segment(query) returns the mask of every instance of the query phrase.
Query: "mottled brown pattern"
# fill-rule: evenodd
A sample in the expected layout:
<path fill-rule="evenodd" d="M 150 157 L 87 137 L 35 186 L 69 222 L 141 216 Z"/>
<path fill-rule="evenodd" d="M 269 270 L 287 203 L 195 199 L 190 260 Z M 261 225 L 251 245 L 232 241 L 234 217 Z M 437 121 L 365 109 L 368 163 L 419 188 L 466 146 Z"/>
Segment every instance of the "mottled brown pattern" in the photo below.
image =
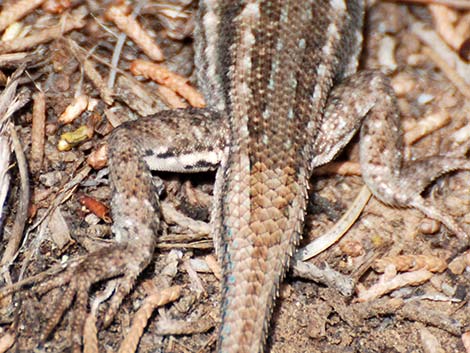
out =
<path fill-rule="evenodd" d="M 132 131 L 140 131 L 133 138 L 148 147 L 153 140 L 155 155 L 160 157 L 161 169 L 169 168 L 169 161 L 192 152 L 215 151 L 212 145 L 226 150 L 215 162 L 222 162 L 216 180 L 215 196 L 216 200 L 213 216 L 214 240 L 224 269 L 222 309 L 222 324 L 218 345 L 218 352 L 262 352 L 274 301 L 282 278 L 302 229 L 307 195 L 307 181 L 313 168 L 329 161 L 345 146 L 360 126 L 363 118 L 368 116 L 362 130 L 361 161 L 364 178 L 373 192 L 384 202 L 396 205 L 422 205 L 419 194 L 413 186 L 419 185 L 411 175 L 404 181 L 403 176 L 410 173 L 402 167 L 401 140 L 396 104 L 387 80 L 382 75 L 372 72 L 354 74 L 362 41 L 363 1 L 234 1 L 226 2 L 207 0 L 201 2 L 197 32 L 199 75 L 209 106 L 224 111 L 218 116 L 206 115 L 207 125 L 198 116 L 202 111 L 190 111 L 184 116 L 193 116 L 193 125 L 188 127 L 182 113 L 165 113 L 158 117 L 162 126 L 160 132 L 155 131 L 143 138 L 143 126 L 153 124 L 150 120 L 136 123 Z M 194 153 L 194 158 L 184 168 L 190 171 L 212 167 L 214 160 Z M 444 165 L 440 158 L 433 174 L 421 171 L 421 175 L 428 183 Z M 219 130 L 215 127 L 218 121 L 225 121 L 224 129 Z M 446 168 L 464 165 L 445 161 Z M 223 131 L 219 135 L 204 139 L 214 131 Z M 458 231 L 459 227 L 451 222 L 446 223 Z M 434 209 L 427 214 L 440 216 Z M 122 128 L 123 134 L 135 133 Z"/>
<path fill-rule="evenodd" d="M 350 140 L 362 124 L 360 151 L 362 173 L 365 181 L 376 197 L 388 204 L 416 208 L 441 221 L 466 242 L 468 237 L 454 220 L 420 197 L 420 193 L 429 182 L 446 171 L 470 167 L 466 159 L 431 157 L 413 164 L 402 162 L 402 147 L 397 106 L 387 79 L 378 72 L 355 73 L 362 37 L 364 0 L 270 0 L 201 0 L 196 35 L 198 74 L 209 108 L 169 111 L 120 126 L 111 134 L 109 159 L 110 181 L 113 188 L 112 210 L 117 244 L 95 253 L 72 265 L 45 286 L 45 290 L 65 284 L 69 285 L 48 329 L 52 329 L 76 294 L 77 311 L 74 327 L 74 351 L 80 351 L 80 335 L 90 287 L 93 283 L 121 275 L 117 292 L 112 299 L 104 321 L 109 322 L 126 294 L 131 290 L 136 278 L 152 259 L 159 224 L 160 206 L 150 169 L 183 172 L 201 171 L 218 167 L 215 189 L 215 204 L 212 215 L 214 241 L 223 267 L 221 325 L 216 350 L 223 353 L 258 353 L 263 351 L 272 310 L 279 286 L 301 233 L 305 214 L 308 182 L 312 169 L 333 159 Z"/>

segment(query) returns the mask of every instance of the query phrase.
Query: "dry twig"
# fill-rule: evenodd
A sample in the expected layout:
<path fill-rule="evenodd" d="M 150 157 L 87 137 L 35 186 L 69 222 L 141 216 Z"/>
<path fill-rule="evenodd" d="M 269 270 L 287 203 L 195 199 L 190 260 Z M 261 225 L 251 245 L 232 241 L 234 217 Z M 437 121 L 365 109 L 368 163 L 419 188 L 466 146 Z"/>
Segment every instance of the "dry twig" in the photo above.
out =
<path fill-rule="evenodd" d="M 86 59 L 83 63 L 83 67 L 84 71 L 87 76 L 98 90 L 100 94 L 101 99 L 108 105 L 112 105 L 114 100 L 113 98 L 113 94 L 112 90 L 107 87 L 104 80 L 96 69 L 93 63 L 90 59 Z"/>
<path fill-rule="evenodd" d="M 380 297 L 381 296 L 394 290 L 410 285 L 415 286 L 423 283 L 427 281 L 432 277 L 433 273 L 424 269 L 420 270 L 406 273 L 394 276 L 390 278 L 390 275 L 386 273 L 380 278 L 379 282 L 367 289 L 363 288 L 363 286 L 357 286 L 359 291 L 357 301 L 360 302 L 370 301 Z"/>
<path fill-rule="evenodd" d="M 107 18 L 113 22 L 117 27 L 136 43 L 149 58 L 156 61 L 163 61 L 164 57 L 163 53 L 159 47 L 154 41 L 135 19 L 132 16 L 128 15 L 129 11 L 128 7 L 124 5 L 116 5 L 109 8 L 106 13 Z"/>
<path fill-rule="evenodd" d="M 468 33 L 469 29 L 468 17 L 466 21 L 462 20 L 463 22 L 456 27 L 455 23 L 459 17 L 457 11 L 453 10 L 446 6 L 436 4 L 432 4 L 428 6 L 430 11 L 433 16 L 436 30 L 440 35 L 446 42 L 450 46 L 455 50 L 459 50 L 464 41 L 468 38 Z"/>
<path fill-rule="evenodd" d="M 430 114 L 415 124 L 410 129 L 405 132 L 403 138 L 406 145 L 410 145 L 439 129 L 447 125 L 452 121 L 448 113 L 444 111 L 441 111 L 434 114 Z"/>
<path fill-rule="evenodd" d="M 470 65 L 462 61 L 459 56 L 452 51 L 448 47 L 433 30 L 427 29 L 424 23 L 420 22 L 416 22 L 411 26 L 411 30 L 427 47 L 423 47 L 423 52 L 432 59 L 448 78 L 459 90 L 465 97 L 470 98 L 470 88 L 465 80 L 468 79 L 470 72 Z"/>
<path fill-rule="evenodd" d="M 422 305 L 420 301 L 410 301 L 394 312 L 398 317 L 407 320 L 420 322 L 428 326 L 436 327 L 446 331 L 456 336 L 461 335 L 463 325 L 460 321 L 455 319 L 452 314 L 449 315 L 439 311 L 434 308 Z"/>
<path fill-rule="evenodd" d="M 325 263 L 325 268 L 321 269 L 313 264 L 308 262 L 298 261 L 299 260 L 293 262 L 292 268 L 294 275 L 303 278 L 327 285 L 329 287 L 333 288 L 345 296 L 349 296 L 353 295 L 354 283 L 353 279 L 349 276 L 344 275 L 337 271 L 331 268 Z"/>
<path fill-rule="evenodd" d="M 447 269 L 447 265 L 446 261 L 436 256 L 428 255 L 400 255 L 396 256 L 390 256 L 375 260 L 375 261 L 372 265 L 373 269 L 377 272 L 383 273 L 386 267 L 390 265 L 394 265 L 397 271 L 401 272 L 406 271 L 415 271 L 421 269 L 425 269 L 431 272 L 437 272 L 439 273 L 444 271 Z"/>
<path fill-rule="evenodd" d="M 147 322 L 155 308 L 165 305 L 178 299 L 181 294 L 182 287 L 178 286 L 172 286 L 174 287 L 167 288 L 156 293 L 152 294 L 145 299 L 140 309 L 136 313 L 133 319 L 133 323 L 128 332 L 119 349 L 118 353 L 133 353 L 135 352 L 139 341 L 147 324 Z"/>
<path fill-rule="evenodd" d="M 160 335 L 187 335 L 199 333 L 204 333 L 210 330 L 215 326 L 215 322 L 211 318 L 206 316 L 207 317 L 203 317 L 196 321 L 179 320 L 175 320 L 164 318 L 161 319 L 157 322 L 156 333 Z"/>
<path fill-rule="evenodd" d="M 32 123 L 31 134 L 31 157 L 29 162 L 31 170 L 33 174 L 38 172 L 41 168 L 43 163 L 45 143 L 45 132 L 46 110 L 46 100 L 44 92 L 40 91 L 35 93 L 33 97 L 34 102 L 33 109 Z"/>
<path fill-rule="evenodd" d="M 10 238 L 4 252 L 0 263 L 2 266 L 7 265 L 12 261 L 20 245 L 24 229 L 27 222 L 29 201 L 30 197 L 30 189 L 26 158 L 24 154 L 23 147 L 16 132 L 15 127 L 9 123 L 9 131 L 18 166 L 20 176 L 21 186 L 20 190 L 19 203 L 14 224 L 12 229 Z M 30 98 L 17 95 L 12 102 L 8 99 L 8 95 L 16 92 L 16 85 L 14 82 L 22 73 L 24 69 L 20 68 L 15 73 L 12 80 L 11 91 L 7 88 L 2 95 L 2 99 L 7 99 L 1 104 L 9 104 L 8 107 L 2 107 L 3 113 L 2 121 L 4 121 L 25 104 Z"/>
<path fill-rule="evenodd" d="M 353 203 L 348 209 L 347 211 L 335 225 L 329 231 L 313 241 L 309 244 L 296 252 L 295 258 L 300 261 L 305 261 L 321 253 L 339 240 L 350 228 L 358 218 L 371 196 L 371 193 L 367 186 L 363 186 Z"/>
<path fill-rule="evenodd" d="M 344 162 L 332 162 L 315 169 L 313 173 L 316 175 L 324 175 L 335 174 L 347 176 L 361 176 L 362 174 L 360 168 L 360 164 L 357 162 L 353 162 L 348 161 Z"/>
<path fill-rule="evenodd" d="M 99 353 L 98 338 L 98 332 L 96 323 L 97 319 L 97 314 L 92 312 L 88 314 L 84 324 L 83 337 L 83 353 Z"/>
<path fill-rule="evenodd" d="M 115 287 L 109 284 L 106 289 L 102 292 L 97 295 L 91 305 L 91 309 L 89 314 L 88 314 L 84 324 L 83 337 L 83 353 L 99 353 L 98 338 L 98 333 L 96 325 L 97 318 L 99 305 L 106 300 L 114 293 Z"/>
<path fill-rule="evenodd" d="M 142 60 L 134 60 L 131 65 L 130 70 L 135 75 L 141 75 L 167 87 L 175 91 L 183 97 L 194 107 L 200 108 L 205 107 L 204 97 L 194 88 L 187 83 L 188 79 L 170 71 L 162 65 L 157 64 Z"/>
<path fill-rule="evenodd" d="M 64 34 L 73 30 L 85 27 L 84 14 L 79 12 L 74 14 L 71 16 L 64 16 L 63 22 L 49 28 L 39 31 L 34 34 L 25 37 L 20 40 L 13 40 L 0 42 L 0 54 L 16 52 L 22 51 L 37 47 L 40 44 L 46 43 L 56 39 L 61 38 Z"/>

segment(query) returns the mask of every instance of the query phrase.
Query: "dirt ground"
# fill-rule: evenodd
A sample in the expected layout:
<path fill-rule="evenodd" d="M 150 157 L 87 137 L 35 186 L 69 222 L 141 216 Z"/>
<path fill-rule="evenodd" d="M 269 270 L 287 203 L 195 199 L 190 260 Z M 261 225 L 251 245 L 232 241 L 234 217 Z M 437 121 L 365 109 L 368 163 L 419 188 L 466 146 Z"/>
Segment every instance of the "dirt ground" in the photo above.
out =
<path fill-rule="evenodd" d="M 11 97 L 0 98 L 0 113 L 6 114 L 1 105 L 14 106 L 14 95 L 22 104 L 11 117 L 29 167 L 31 195 L 27 214 L 21 210 L 21 161 L 12 157 L 10 190 L 3 212 L 0 252 L 2 256 L 1 287 L 37 275 L 12 296 L 8 295 L 0 300 L 0 352 L 66 352 L 70 348 L 74 306 L 67 310 L 54 330 L 55 310 L 68 286 L 41 293 L 39 284 L 55 275 L 49 271 L 113 242 L 108 211 L 110 196 L 105 157 L 99 154 L 111 129 L 125 121 L 173 107 L 196 105 L 197 91 L 187 97 L 164 78 L 159 84 L 130 73 L 133 59 L 159 60 L 158 54 L 135 44 L 136 40 L 124 39 L 114 83 L 110 84 L 111 62 L 122 29 L 109 11 L 111 0 L 48 1 L 20 18 L 20 36 L 0 43 L 0 85 L 19 68 L 24 68 Z M 289 271 L 281 289 L 267 339 L 269 352 L 396 352 L 411 353 L 470 352 L 470 310 L 469 306 L 470 258 L 468 247 L 443 225 L 429 219 L 416 209 L 392 209 L 372 197 L 355 223 L 338 243 L 308 262 L 343 277 L 355 285 L 351 295 L 342 294 L 340 286 L 315 282 Z M 220 288 L 212 241 L 207 232 L 214 178 L 214 174 L 182 175 L 160 173 L 164 186 L 164 222 L 153 263 L 145 271 L 108 328 L 100 325 L 106 302 L 97 309 L 90 303 L 90 320 L 86 323 L 85 352 L 115 352 L 125 338 L 137 337 L 137 351 L 131 343 L 119 352 L 212 352 L 215 348 L 219 311 Z M 469 140 L 470 86 L 470 8 L 419 4 L 372 1 L 368 10 L 362 68 L 380 70 L 390 77 L 401 111 L 406 142 L 405 157 L 410 160 L 441 154 L 456 154 Z M 188 1 L 142 1 L 137 20 L 166 57 L 162 64 L 195 86 L 192 41 L 192 15 L 197 5 Z M 301 247 L 330 229 L 351 204 L 364 184 L 357 170 L 357 137 L 334 165 L 352 169 L 330 169 L 312 176 L 309 210 Z M 457 171 L 442 176 L 424 191 L 425 198 L 452 217 L 465 232 L 470 235 L 470 171 Z M 159 308 L 153 305 L 138 329 L 132 326 L 138 311 L 170 285 L 175 297 Z M 61 114 L 79 95 L 86 100 L 73 122 L 61 122 Z M 21 238 L 19 252 L 7 253 L 12 240 L 20 230 L 13 224 L 18 217 L 26 226 L 25 238 Z M 53 27 L 57 31 L 47 39 L 27 46 L 27 39 Z M 94 285 L 90 302 L 95 304 L 105 291 L 106 283 Z M 361 302 L 369 288 L 379 283 L 388 288 Z M 44 128 L 32 133 L 33 122 L 42 111 L 46 118 Z M 3 1 L 3 9 L 22 1 Z M 42 333 L 52 330 L 46 341 L 40 344 Z M 137 11 L 138 4 L 132 3 L 129 11 Z M 71 30 L 63 23 L 76 23 Z M 378 273 L 381 264 L 387 273 Z"/>

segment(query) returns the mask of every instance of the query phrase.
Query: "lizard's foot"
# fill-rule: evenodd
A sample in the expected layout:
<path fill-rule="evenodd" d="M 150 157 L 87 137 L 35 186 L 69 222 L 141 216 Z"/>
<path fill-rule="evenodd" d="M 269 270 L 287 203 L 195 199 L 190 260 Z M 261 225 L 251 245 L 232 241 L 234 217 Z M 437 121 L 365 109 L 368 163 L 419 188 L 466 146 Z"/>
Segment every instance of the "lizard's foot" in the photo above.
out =
<path fill-rule="evenodd" d="M 87 313 L 90 287 L 94 284 L 108 279 L 121 276 L 117 281 L 117 286 L 104 317 L 104 325 L 110 325 L 123 299 L 131 290 L 143 264 L 149 261 L 141 257 L 137 258 L 138 249 L 129 245 L 115 245 L 103 248 L 83 258 L 73 261 L 64 268 L 62 272 L 55 272 L 45 280 L 33 285 L 33 290 L 41 295 L 59 287 L 66 287 L 59 301 L 48 318 L 47 324 L 42 331 L 40 342 L 45 342 L 61 319 L 64 313 L 73 303 L 74 307 L 72 329 L 72 352 L 81 352 L 84 323 Z M 20 289 L 31 282 L 27 280 L 20 286 L 5 287 L 0 292 L 0 298 Z"/>
<path fill-rule="evenodd" d="M 370 173 L 371 169 L 364 171 L 365 178 L 368 185 L 382 202 L 393 206 L 404 207 L 412 207 L 417 209 L 424 213 L 427 217 L 434 219 L 442 223 L 461 240 L 467 243 L 469 240 L 469 236 L 455 220 L 444 211 L 440 209 L 431 202 L 423 198 L 421 194 L 427 186 L 440 176 L 451 171 L 458 170 L 470 170 L 470 161 L 464 158 L 449 157 L 450 156 L 434 156 L 411 162 L 404 163 L 402 167 L 395 173 L 391 173 L 386 179 Z M 376 183 L 378 179 L 381 183 Z"/>
<path fill-rule="evenodd" d="M 470 161 L 465 158 L 460 158 L 452 154 L 427 157 L 420 160 L 402 162 L 401 145 L 395 148 L 396 152 L 385 141 L 381 143 L 382 149 L 374 149 L 372 145 L 378 137 L 378 129 L 388 131 L 393 135 L 399 135 L 399 128 L 390 124 L 386 126 L 387 121 L 383 122 L 372 118 L 372 122 L 366 120 L 361 131 L 361 168 L 365 182 L 376 197 L 384 203 L 392 206 L 403 207 L 413 207 L 423 212 L 426 216 L 442 223 L 461 240 L 467 243 L 470 239 L 468 235 L 451 216 L 423 198 L 421 194 L 425 189 L 429 185 L 440 176 L 455 170 L 470 170 Z"/>
<path fill-rule="evenodd" d="M 329 96 L 323 120 L 313 147 L 315 152 L 312 162 L 312 168 L 322 165 L 331 160 L 349 141 L 359 127 L 363 117 L 365 117 L 361 126 L 360 156 L 362 175 L 365 182 L 373 194 L 385 204 L 398 207 L 414 207 L 429 217 L 439 221 L 462 240 L 468 243 L 469 237 L 453 218 L 428 201 L 422 198 L 420 193 L 439 176 L 454 170 L 470 170 L 470 162 L 465 156 L 470 147 L 470 143 L 465 143 L 446 155 L 428 157 L 412 161 L 404 161 L 402 135 L 396 100 L 388 79 L 380 73 L 369 71 L 363 71 L 350 77 L 335 87 Z M 352 96 L 350 92 L 363 92 Z"/>

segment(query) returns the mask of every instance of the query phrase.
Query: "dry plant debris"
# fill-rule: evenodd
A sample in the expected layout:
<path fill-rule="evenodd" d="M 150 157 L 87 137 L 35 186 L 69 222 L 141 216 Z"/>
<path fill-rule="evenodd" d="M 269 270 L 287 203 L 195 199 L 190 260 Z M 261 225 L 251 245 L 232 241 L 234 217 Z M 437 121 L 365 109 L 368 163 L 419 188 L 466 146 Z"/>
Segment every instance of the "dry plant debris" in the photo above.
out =
<path fill-rule="evenodd" d="M 33 97 L 34 102 L 32 118 L 31 139 L 31 154 L 29 163 L 31 172 L 36 173 L 40 171 L 43 162 L 45 146 L 45 134 L 46 112 L 46 98 L 44 92 L 38 91 L 40 92 L 35 93 Z"/>
<path fill-rule="evenodd" d="M 0 14 L 0 31 L 5 30 L 8 26 L 12 24 L 16 21 L 23 18 L 25 16 L 43 3 L 46 0 L 22 0 L 10 3 L 10 5 L 5 7 Z"/>
<path fill-rule="evenodd" d="M 66 108 L 62 114 L 58 117 L 58 122 L 62 124 L 69 124 L 77 118 L 86 110 L 88 106 L 89 100 L 88 96 L 84 95 L 80 95 L 73 100 Z"/>
<path fill-rule="evenodd" d="M 91 212 L 107 223 L 111 223 L 112 221 L 109 214 L 109 208 L 104 204 L 98 200 L 94 198 L 85 195 L 81 195 L 78 200 L 84 206 Z"/>
<path fill-rule="evenodd" d="M 438 257 L 430 255 L 397 255 L 399 256 L 384 257 L 375 261 L 372 266 L 374 270 L 380 273 L 384 272 L 387 266 L 391 265 L 395 266 L 396 270 L 400 272 L 407 271 L 414 271 L 420 269 L 425 269 L 431 272 L 437 272 L 439 273 L 445 271 L 447 267 L 447 263 L 442 259 Z"/>
<path fill-rule="evenodd" d="M 150 78 L 156 82 L 166 86 L 182 96 L 194 107 L 201 108 L 205 107 L 204 97 L 196 90 L 187 83 L 187 79 L 171 72 L 161 65 L 141 60 L 136 60 L 132 62 L 130 69 L 134 75 L 139 75 Z"/>
<path fill-rule="evenodd" d="M 393 267 L 388 274 L 386 269 L 384 274 L 377 283 L 367 289 L 363 288 L 362 285 L 358 286 L 358 295 L 357 300 L 360 302 L 371 301 L 380 297 L 385 294 L 397 289 L 407 286 L 415 286 L 423 283 L 429 280 L 432 276 L 432 272 L 424 269 L 406 273 L 405 274 L 397 275 L 394 273 L 395 269 Z"/>
<path fill-rule="evenodd" d="M 181 286 L 175 286 L 159 291 L 155 291 L 155 293 L 150 293 L 134 316 L 132 326 L 130 327 L 126 337 L 119 348 L 118 353 L 132 353 L 136 351 L 137 345 L 139 340 L 142 335 L 143 331 L 147 324 L 147 322 L 155 308 L 162 306 L 174 301 L 180 297 L 181 293 Z"/>
<path fill-rule="evenodd" d="M 0 171 L 1 287 L 7 288 L 0 299 L 0 352 L 33 351 L 44 332 L 52 331 L 43 350 L 56 353 L 71 345 L 69 317 L 46 313 L 59 304 L 64 288 L 34 298 L 23 293 L 10 295 L 28 286 L 35 290 L 65 266 L 66 258 L 76 260 L 114 240 L 110 238 L 109 189 L 107 178 L 107 134 L 121 123 L 170 108 L 205 107 L 204 99 L 196 87 L 190 37 L 196 0 L 151 0 L 136 2 L 93 0 L 5 0 L 0 15 L 0 84 L 4 88 L 0 100 Z M 271 342 L 271 352 L 322 352 L 352 349 L 375 352 L 385 351 L 470 352 L 468 303 L 470 255 L 444 228 L 425 219 L 416 211 L 392 209 L 359 192 L 362 182 L 354 143 L 341 159 L 316 171 L 312 181 L 313 199 L 307 218 L 305 238 L 282 295 Z M 154 264 L 148 269 L 115 318 L 110 329 L 100 329 L 100 306 L 104 306 L 114 286 L 98 286 L 100 291 L 90 309 L 83 334 L 85 352 L 204 351 L 214 349 L 221 269 L 213 252 L 209 221 L 213 175 L 191 176 L 161 175 L 163 231 L 158 241 Z M 364 68 L 384 70 L 390 77 L 403 115 L 404 136 L 409 160 L 432 155 L 466 153 L 470 132 L 470 57 L 470 6 L 467 0 L 417 0 L 377 2 L 369 8 L 367 41 L 363 61 Z M 470 233 L 469 172 L 444 177 L 430 189 L 427 196 L 444 204 L 466 231 Z M 15 145 L 15 157 L 10 157 L 11 144 Z M 169 303 L 153 315 L 155 307 Z M 29 164 L 31 183 L 25 176 Z M 61 303 L 64 310 L 70 303 Z"/>
<path fill-rule="evenodd" d="M 124 33 L 129 36 L 150 59 L 157 61 L 162 61 L 164 58 L 162 51 L 154 41 L 133 17 L 134 16 L 129 15 L 131 9 L 126 6 L 120 5 L 109 7 L 106 13 L 107 18 L 115 23 L 116 26 Z"/>

